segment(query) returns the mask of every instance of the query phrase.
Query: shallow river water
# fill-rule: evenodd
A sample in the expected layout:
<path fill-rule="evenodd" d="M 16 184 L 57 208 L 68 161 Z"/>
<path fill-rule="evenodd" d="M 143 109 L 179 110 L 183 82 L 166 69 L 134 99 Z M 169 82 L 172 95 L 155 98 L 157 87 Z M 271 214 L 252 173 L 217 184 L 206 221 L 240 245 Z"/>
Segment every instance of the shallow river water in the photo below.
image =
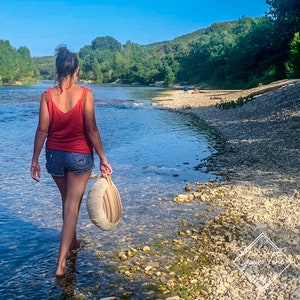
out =
<path fill-rule="evenodd" d="M 150 97 L 159 90 L 154 88 L 89 85 L 94 92 L 97 121 L 101 133 L 106 154 L 114 170 L 113 179 L 121 194 L 123 205 L 123 218 L 117 229 L 111 232 L 103 232 L 90 223 L 85 206 L 85 196 L 82 204 L 78 226 L 78 236 L 86 242 L 84 248 L 78 253 L 72 288 L 83 299 L 99 299 L 106 296 L 115 295 L 121 290 L 120 275 L 110 269 L 110 255 L 124 249 L 150 244 L 159 235 L 167 238 L 173 236 L 182 219 L 186 219 L 196 211 L 202 212 L 206 206 L 199 202 L 181 205 L 172 202 L 173 196 L 184 191 L 185 182 L 206 181 L 215 177 L 196 167 L 213 152 L 214 138 L 195 119 L 188 115 L 161 109 L 151 105 Z M 72 299 L 54 277 L 60 235 L 61 221 L 61 210 L 58 190 L 44 168 L 45 162 L 44 151 L 41 156 L 42 175 L 40 183 L 35 183 L 29 175 L 34 135 L 37 122 L 40 95 L 51 83 L 46 82 L 36 85 L 21 87 L 0 87 L 0 189 L 1 193 L 0 212 L 0 299 Z M 142 291 L 138 293 L 138 287 L 133 287 L 136 291 L 136 299 L 143 299 Z M 90 180 L 87 189 L 94 181 Z M 99 289 L 91 291 L 97 285 Z M 100 171 L 95 167 L 94 173 Z M 117 286 L 113 291 L 112 285 Z M 164 202 L 157 199 L 163 198 Z"/>

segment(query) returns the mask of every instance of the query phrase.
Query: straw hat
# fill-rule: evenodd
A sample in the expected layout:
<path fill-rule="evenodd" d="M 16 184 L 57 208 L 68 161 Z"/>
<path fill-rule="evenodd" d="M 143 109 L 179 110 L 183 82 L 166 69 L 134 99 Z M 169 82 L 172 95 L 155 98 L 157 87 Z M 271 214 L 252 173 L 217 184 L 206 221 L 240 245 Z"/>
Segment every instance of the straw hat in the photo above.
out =
<path fill-rule="evenodd" d="M 120 195 L 117 188 L 112 181 L 110 176 L 106 175 L 105 177 L 99 177 L 95 183 L 91 187 L 88 193 L 86 204 L 88 213 L 90 219 L 96 226 L 105 231 L 109 231 L 115 229 L 121 219 L 122 213 L 122 205 Z"/>

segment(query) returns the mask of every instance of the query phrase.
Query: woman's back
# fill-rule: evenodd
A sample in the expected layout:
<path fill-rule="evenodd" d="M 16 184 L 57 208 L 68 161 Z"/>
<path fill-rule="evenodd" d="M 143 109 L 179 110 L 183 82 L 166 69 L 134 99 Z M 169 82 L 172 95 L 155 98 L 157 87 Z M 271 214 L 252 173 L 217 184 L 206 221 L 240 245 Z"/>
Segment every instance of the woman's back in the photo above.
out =
<path fill-rule="evenodd" d="M 84 153 L 92 153 L 92 146 L 86 132 L 84 118 L 84 107 L 88 90 L 84 87 L 79 87 L 74 85 L 74 87 L 61 92 L 56 88 L 51 88 L 46 91 L 48 101 L 49 119 L 49 126 L 46 144 L 46 149 L 58 150 L 71 152 Z"/>
<path fill-rule="evenodd" d="M 63 89 L 62 91 L 57 87 L 50 89 L 52 100 L 55 105 L 61 112 L 66 113 L 72 110 L 76 105 L 81 98 L 83 92 L 82 87 L 79 86 L 74 84 L 68 89 Z"/>

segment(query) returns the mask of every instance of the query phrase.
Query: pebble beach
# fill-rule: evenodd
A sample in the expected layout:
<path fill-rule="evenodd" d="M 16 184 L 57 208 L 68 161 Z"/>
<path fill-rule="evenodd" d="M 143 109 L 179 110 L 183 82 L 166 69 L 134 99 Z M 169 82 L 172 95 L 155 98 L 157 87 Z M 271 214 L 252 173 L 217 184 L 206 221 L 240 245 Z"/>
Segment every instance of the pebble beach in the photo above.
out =
<path fill-rule="evenodd" d="M 248 90 L 199 90 L 195 91 L 171 90 L 164 91 L 160 96 L 154 99 L 154 104 L 167 109 L 173 109 L 196 116 L 200 122 L 205 122 L 218 138 L 217 152 L 202 164 L 223 178 L 220 183 L 195 183 L 186 189 L 187 193 L 174 198 L 174 201 L 180 202 L 200 200 L 209 203 L 215 208 L 223 208 L 222 212 L 205 224 L 201 229 L 191 224 L 184 224 L 180 234 L 183 245 L 192 245 L 194 250 L 182 254 L 182 264 L 190 263 L 194 265 L 189 274 L 181 277 L 174 274 L 175 281 L 167 277 L 163 290 L 172 295 L 168 299 L 272 299 L 277 300 L 300 299 L 300 132 L 300 80 L 285 80 Z M 243 105 L 233 108 L 224 109 L 222 103 L 235 102 L 242 98 L 249 100 Z M 213 263 L 208 265 L 198 257 L 204 254 L 203 248 Z M 183 296 L 180 291 L 185 286 L 190 292 Z"/>

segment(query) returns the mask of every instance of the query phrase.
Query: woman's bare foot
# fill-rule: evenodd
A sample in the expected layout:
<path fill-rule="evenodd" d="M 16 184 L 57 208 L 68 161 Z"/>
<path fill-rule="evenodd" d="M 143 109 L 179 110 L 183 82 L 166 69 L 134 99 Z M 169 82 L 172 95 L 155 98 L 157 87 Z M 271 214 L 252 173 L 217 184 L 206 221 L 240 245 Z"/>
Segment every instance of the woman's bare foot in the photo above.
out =
<path fill-rule="evenodd" d="M 57 277 L 60 277 L 65 275 L 67 271 L 67 267 L 65 266 L 63 267 L 57 267 L 56 274 Z"/>

